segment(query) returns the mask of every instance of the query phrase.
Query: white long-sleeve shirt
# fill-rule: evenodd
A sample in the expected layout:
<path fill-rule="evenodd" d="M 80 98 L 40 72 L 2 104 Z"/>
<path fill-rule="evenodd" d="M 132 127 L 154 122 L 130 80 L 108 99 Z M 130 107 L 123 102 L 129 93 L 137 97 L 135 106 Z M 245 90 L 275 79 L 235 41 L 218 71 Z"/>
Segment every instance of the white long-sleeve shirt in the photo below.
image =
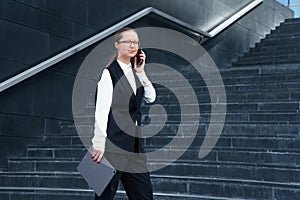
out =
<path fill-rule="evenodd" d="M 104 69 L 100 80 L 98 83 L 97 99 L 96 104 L 95 116 L 94 133 L 94 137 L 92 138 L 93 148 L 96 149 L 100 149 L 104 151 L 105 147 L 105 143 L 107 135 L 107 127 L 108 117 L 112 102 L 113 94 L 113 85 L 110 74 L 108 69 Z M 149 80 L 145 72 L 136 73 L 136 74 L 144 88 L 144 98 L 146 102 L 151 103 L 155 101 L 156 96 L 156 92 L 152 84 Z M 118 60 L 117 61 L 119 64 L 130 84 L 135 94 L 136 94 L 136 85 L 131 64 L 128 65 Z"/>

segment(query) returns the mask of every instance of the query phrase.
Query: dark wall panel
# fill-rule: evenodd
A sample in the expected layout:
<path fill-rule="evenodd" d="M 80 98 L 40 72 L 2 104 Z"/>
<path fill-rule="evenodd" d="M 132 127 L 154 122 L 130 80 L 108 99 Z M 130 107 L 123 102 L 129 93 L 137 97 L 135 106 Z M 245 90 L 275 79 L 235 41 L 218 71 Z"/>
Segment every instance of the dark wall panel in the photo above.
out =
<path fill-rule="evenodd" d="M 134 12 L 139 11 L 139 10 L 144 8 L 147 7 L 151 6 L 151 4 L 152 0 L 151 1 L 147 0 L 138 0 L 140 1 L 132 0 L 112 0 L 114 3 L 118 5 L 122 8 L 126 10 L 130 10 Z M 171 6 L 173 5 L 169 3 L 169 6 Z M 106 1 L 110 1 L 108 0 L 103 0 Z"/>
<path fill-rule="evenodd" d="M 88 15 L 88 5 L 89 1 L 87 0 L 62 0 L 64 1 L 58 0 L 15 0 L 29 6 L 40 9 L 41 10 L 46 11 L 57 16 L 63 17 L 72 21 L 78 22 L 79 23 L 83 25 L 87 25 Z"/>
<path fill-rule="evenodd" d="M 5 12 L 4 5 L 4 0 L 0 0 L 0 18 L 3 18 L 4 10 Z"/>
<path fill-rule="evenodd" d="M 20 73 L 26 69 L 30 68 L 29 67 L 29 65 L 26 65 L 10 61 L 2 59 L 0 59 L 0 67 L 1 71 L 0 76 L 0 82 L 4 81 L 11 77 Z"/>
<path fill-rule="evenodd" d="M 111 3 L 103 3 L 103 1 L 91 0 L 89 3 L 88 22 L 88 26 L 98 30 L 102 30 L 106 27 L 110 26 L 124 18 L 132 12 L 131 10 L 127 10 L 121 9 L 119 5 L 115 4 L 112 0 Z"/>
<path fill-rule="evenodd" d="M 38 30 L 42 32 L 50 33 L 59 37 L 70 39 L 74 39 L 73 30 L 73 23 L 64 19 L 58 17 L 38 10 L 20 3 L 13 1 L 5 1 L 4 6 L 4 10 L 3 19 L 22 25 Z"/>
<path fill-rule="evenodd" d="M 50 13 L 79 23 L 86 26 L 95 25 L 99 28 L 99 26 L 97 26 L 98 22 L 93 23 L 94 20 L 99 20 L 100 23 L 102 23 L 101 21 L 105 13 L 106 14 L 111 17 L 107 20 L 111 21 L 111 18 L 118 19 L 122 18 L 123 14 L 130 13 L 138 10 L 145 7 L 150 6 L 151 2 L 144 0 L 82 0 L 63 0 L 65 1 L 57 0 L 15 0 L 17 1 L 41 10 L 46 11 Z M 91 13 L 96 14 L 92 19 L 89 17 L 92 17 Z M 96 17 L 99 16 L 99 18 Z"/>
<path fill-rule="evenodd" d="M 46 58 L 50 58 L 50 57 L 55 55 L 75 45 L 75 42 L 58 37 L 51 35 L 49 35 L 49 40 L 48 53 L 48 57 Z M 38 64 L 37 62 L 36 64 Z"/>
<path fill-rule="evenodd" d="M 0 113 L 8 113 L 16 115 L 33 116 L 34 99 L 35 91 L 35 84 L 32 78 L 20 84 L 15 86 L 1 93 L 0 94 Z"/>
<path fill-rule="evenodd" d="M 74 42 L 67 40 L 35 30 L 13 23 L 4 20 L 0 20 L 0 41 L 1 45 L 0 50 L 0 57 L 4 59 L 9 60 L 13 62 L 21 63 L 27 65 L 33 65 L 41 62 L 52 55 L 57 53 L 71 46 Z"/>
<path fill-rule="evenodd" d="M 74 81 L 74 77 L 69 75 L 53 71 L 47 71 L 41 74 L 40 74 L 35 77 L 36 81 L 35 91 L 36 91 L 34 99 L 34 116 L 42 116 L 48 118 L 61 119 L 68 120 L 72 120 L 72 106 L 71 102 L 73 85 Z"/>
<path fill-rule="evenodd" d="M 62 1 L 58 0 L 53 0 L 49 1 L 45 0 L 45 7 L 47 11 L 50 11 L 54 13 L 59 16 L 66 17 L 64 18 L 72 19 L 72 21 L 76 21 L 79 22 L 84 25 L 87 25 L 87 16 L 89 11 L 88 8 L 88 2 L 90 1 L 84 0 L 75 0 L 77 1 L 71 0 L 66 0 Z"/>
<path fill-rule="evenodd" d="M 60 133 L 62 129 L 64 124 L 70 124 L 70 122 L 66 122 L 62 120 L 54 119 L 45 119 L 45 134 L 58 134 Z"/>
<path fill-rule="evenodd" d="M 0 19 L 0 41 L 1 45 L 0 50 L 0 57 L 9 60 L 24 64 L 32 65 L 38 61 L 42 60 L 46 58 L 48 54 L 49 38 L 48 34 L 43 33 L 39 31 L 33 30 L 15 23 L 10 22 Z"/>
<path fill-rule="evenodd" d="M 91 29 L 78 23 L 62 17 L 34 8 L 22 3 L 14 1 L 5 1 L 4 6 L 4 12 L 2 18 L 28 27 L 60 37 L 65 39 L 74 41 L 81 40 L 95 31 Z M 77 12 L 73 11 L 75 16 L 77 16 Z"/>
<path fill-rule="evenodd" d="M 72 120 L 71 102 L 74 79 L 73 75 L 66 74 L 54 71 L 49 70 L 42 73 L 11 88 L 1 93 L 0 98 L 0 113 L 10 113 L 15 115 L 26 116 L 34 116 L 44 118 L 50 118 L 68 120 Z M 10 121 L 5 121 L 8 123 Z"/>
<path fill-rule="evenodd" d="M 11 114 L 6 114 L 2 113 L 0 116 L 2 118 L 1 131 L 1 135 L 4 136 L 11 136 L 12 138 L 16 137 L 29 138 L 41 138 L 41 134 L 44 130 L 45 119 L 33 116 L 26 116 Z"/>

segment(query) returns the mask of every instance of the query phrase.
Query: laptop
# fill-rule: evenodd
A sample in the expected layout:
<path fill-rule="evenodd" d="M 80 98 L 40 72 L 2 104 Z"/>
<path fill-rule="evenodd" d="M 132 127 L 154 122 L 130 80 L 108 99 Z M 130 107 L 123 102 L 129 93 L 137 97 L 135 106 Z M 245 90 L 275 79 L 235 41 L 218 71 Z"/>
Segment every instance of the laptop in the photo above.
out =
<path fill-rule="evenodd" d="M 88 151 L 80 163 L 77 167 L 77 170 L 85 180 L 88 184 L 90 188 L 94 190 L 97 195 L 100 196 L 113 177 L 116 173 L 117 171 L 108 161 L 105 157 L 103 157 L 100 163 L 94 162 L 92 158 L 91 159 L 91 155 L 90 151 Z"/>

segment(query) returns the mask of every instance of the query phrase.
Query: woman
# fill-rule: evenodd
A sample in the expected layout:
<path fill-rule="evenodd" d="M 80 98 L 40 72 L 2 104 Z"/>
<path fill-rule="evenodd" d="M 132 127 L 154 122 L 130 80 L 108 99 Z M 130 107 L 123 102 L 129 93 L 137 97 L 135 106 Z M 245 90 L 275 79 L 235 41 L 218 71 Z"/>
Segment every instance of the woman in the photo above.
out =
<path fill-rule="evenodd" d="M 135 30 L 128 28 L 124 28 L 116 33 L 114 45 L 116 49 L 117 53 L 103 72 L 100 80 L 98 84 L 95 117 L 95 123 L 94 136 L 92 140 L 94 150 L 92 156 L 95 162 L 100 162 L 104 154 L 113 165 L 121 160 L 125 168 L 128 161 L 126 154 L 118 153 L 114 152 L 114 145 L 126 152 L 143 153 L 143 145 L 140 137 L 140 133 L 138 128 L 141 124 L 141 112 L 140 110 L 142 98 L 151 103 L 155 101 L 156 95 L 155 90 L 144 71 L 146 56 L 144 52 L 140 50 L 139 56 L 143 62 L 138 66 L 136 56 L 140 44 L 138 35 Z M 121 180 L 127 195 L 130 200 L 153 200 L 152 187 L 149 173 L 132 173 L 120 170 L 118 167 L 117 172 L 101 196 L 95 196 L 95 200 L 108 200 L 113 199 L 118 187 L 119 181 Z M 131 63 L 133 59 L 133 68 Z M 125 128 L 119 126 L 126 126 Z"/>

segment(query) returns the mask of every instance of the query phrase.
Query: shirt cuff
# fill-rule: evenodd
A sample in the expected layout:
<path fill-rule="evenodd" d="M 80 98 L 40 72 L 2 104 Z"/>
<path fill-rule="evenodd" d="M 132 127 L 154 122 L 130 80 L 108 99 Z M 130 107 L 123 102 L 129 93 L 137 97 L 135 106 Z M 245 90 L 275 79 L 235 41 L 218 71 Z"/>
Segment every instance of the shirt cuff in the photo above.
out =
<path fill-rule="evenodd" d="M 93 140 L 92 138 L 93 148 L 95 149 L 99 149 L 103 151 L 105 150 L 105 147 L 106 137 L 98 136 L 94 136 Z"/>
<path fill-rule="evenodd" d="M 151 84 L 151 83 L 148 78 L 145 72 L 146 71 L 141 71 L 143 72 L 137 73 L 136 74 L 143 86 L 146 86 Z"/>

